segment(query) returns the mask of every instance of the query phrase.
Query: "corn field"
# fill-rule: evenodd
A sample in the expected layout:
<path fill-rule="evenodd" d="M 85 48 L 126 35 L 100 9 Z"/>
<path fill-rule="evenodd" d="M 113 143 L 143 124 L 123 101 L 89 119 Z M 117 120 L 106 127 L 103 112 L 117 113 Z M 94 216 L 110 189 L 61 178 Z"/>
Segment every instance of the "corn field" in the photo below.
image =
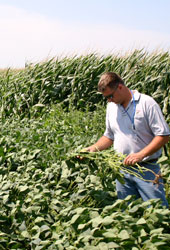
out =
<path fill-rule="evenodd" d="M 30 115 L 35 106 L 48 105 L 59 103 L 61 103 L 66 107 L 72 106 L 77 109 L 82 109 L 86 106 L 88 106 L 90 110 L 94 110 L 96 104 L 104 104 L 101 96 L 97 91 L 97 85 L 100 75 L 105 71 L 113 71 L 118 73 L 124 80 L 127 86 L 153 96 L 160 105 L 167 120 L 170 121 L 169 113 L 170 107 L 170 57 L 169 53 L 148 54 L 147 52 L 139 51 L 134 51 L 132 54 L 122 57 L 118 55 L 111 55 L 106 57 L 93 54 L 85 56 L 69 58 L 56 59 L 52 59 L 48 61 L 34 65 L 28 64 L 23 70 L 13 73 L 13 71 L 9 69 L 0 73 L 0 83 L 1 87 L 0 94 L 1 117 L 11 116 L 13 114 L 20 116 Z"/>
<path fill-rule="evenodd" d="M 170 250 L 170 210 L 161 206 L 160 200 L 152 200 L 144 202 L 140 199 L 136 200 L 130 196 L 123 200 L 118 200 L 115 185 L 115 178 L 122 178 L 119 169 L 121 165 L 121 159 L 111 149 L 85 157 L 80 161 L 76 156 L 83 148 L 92 144 L 102 135 L 105 129 L 105 111 L 106 105 L 105 101 L 97 91 L 97 84 L 101 74 L 106 71 L 114 71 L 122 77 L 128 87 L 150 95 L 158 102 L 169 125 L 170 122 L 170 52 L 159 52 L 150 54 L 142 50 L 137 50 L 124 56 L 116 55 L 100 56 L 96 54 L 91 54 L 86 56 L 57 58 L 35 64 L 30 64 L 19 70 L 10 69 L 0 70 L 0 206 L 0 250 L 10 250 L 14 249 L 21 250 L 84 250 L 111 250 L 115 249 L 126 250 Z M 161 165 L 167 199 L 170 205 L 170 145 L 168 145 L 159 161 Z M 108 165 L 108 158 L 112 160 L 112 166 Z"/>

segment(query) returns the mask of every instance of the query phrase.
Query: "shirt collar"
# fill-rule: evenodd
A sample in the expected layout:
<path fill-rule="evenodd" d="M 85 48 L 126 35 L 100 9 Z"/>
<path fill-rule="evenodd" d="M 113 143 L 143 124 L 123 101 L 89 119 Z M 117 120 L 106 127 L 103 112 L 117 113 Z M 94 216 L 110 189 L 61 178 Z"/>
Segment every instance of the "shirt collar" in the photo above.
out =
<path fill-rule="evenodd" d="M 134 95 L 135 102 L 137 102 L 140 98 L 141 94 L 136 90 L 132 90 L 132 91 Z M 113 102 L 109 102 L 108 101 L 107 106 L 110 106 L 115 105 L 122 109 L 123 113 L 124 111 L 124 110 L 121 104 L 116 104 Z M 129 106 L 130 104 L 131 106 L 131 101 L 133 104 L 133 97 L 129 103 L 127 109 Z"/>
<path fill-rule="evenodd" d="M 140 99 L 140 95 L 142 95 L 136 90 L 132 90 L 132 93 L 133 91 L 135 101 L 138 101 Z M 131 102 L 133 102 L 133 99 L 131 99 Z"/>
<path fill-rule="evenodd" d="M 134 95 L 134 99 L 136 103 L 140 98 L 140 94 L 141 95 L 137 90 L 132 90 L 132 91 Z M 118 106 L 124 114 L 126 113 L 125 110 L 121 104 L 118 104 Z M 126 110 L 128 110 L 130 106 L 131 106 L 133 102 L 133 98 L 131 98 L 131 100 L 126 108 Z"/>

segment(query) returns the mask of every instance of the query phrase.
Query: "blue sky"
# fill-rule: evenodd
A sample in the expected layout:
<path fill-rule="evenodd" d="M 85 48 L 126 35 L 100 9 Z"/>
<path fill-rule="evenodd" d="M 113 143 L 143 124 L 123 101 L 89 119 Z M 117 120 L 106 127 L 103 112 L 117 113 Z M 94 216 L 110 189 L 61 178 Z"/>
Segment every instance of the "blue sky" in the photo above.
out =
<path fill-rule="evenodd" d="M 31 0 L 27 1 L 19 0 L 0 0 L 0 32 L 1 36 L 0 57 L 0 68 L 11 67 L 24 67 L 25 63 L 41 61 L 51 57 L 65 55 L 69 56 L 90 53 L 94 51 L 100 54 L 117 53 L 125 53 L 135 49 L 143 48 L 149 51 L 162 50 L 166 51 L 170 49 L 170 0 Z"/>

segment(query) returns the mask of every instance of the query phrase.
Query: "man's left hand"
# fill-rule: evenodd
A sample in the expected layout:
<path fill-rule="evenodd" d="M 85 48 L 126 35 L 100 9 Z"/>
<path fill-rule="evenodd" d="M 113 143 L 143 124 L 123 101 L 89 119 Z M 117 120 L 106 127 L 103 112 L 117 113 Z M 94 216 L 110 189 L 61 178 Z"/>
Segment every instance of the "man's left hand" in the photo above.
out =
<path fill-rule="evenodd" d="M 142 161 L 144 157 L 139 153 L 133 153 L 129 155 L 125 158 L 123 164 L 124 162 L 124 165 L 130 166 L 131 164 L 131 166 L 136 164 L 137 163 Z"/>

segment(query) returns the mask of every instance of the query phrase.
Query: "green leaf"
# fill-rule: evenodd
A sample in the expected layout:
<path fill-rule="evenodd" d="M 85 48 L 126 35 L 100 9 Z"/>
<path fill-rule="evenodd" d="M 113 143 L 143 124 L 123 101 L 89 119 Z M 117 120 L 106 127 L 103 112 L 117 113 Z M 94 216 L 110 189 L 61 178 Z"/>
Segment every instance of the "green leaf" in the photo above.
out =
<path fill-rule="evenodd" d="M 97 246 L 99 250 L 108 250 L 108 244 L 104 242 L 100 242 Z"/>
<path fill-rule="evenodd" d="M 41 241 L 41 239 L 39 238 L 37 238 L 31 242 L 35 245 L 39 245 Z"/>
<path fill-rule="evenodd" d="M 20 192 L 24 192 L 29 189 L 29 187 L 25 185 L 23 186 L 19 186 L 19 188 L 18 188 Z"/>
<path fill-rule="evenodd" d="M 106 226 L 112 224 L 113 221 L 115 221 L 111 218 L 113 217 L 108 216 L 104 217 L 104 218 L 102 222 L 102 224 Z"/>
<path fill-rule="evenodd" d="M 36 155 L 42 151 L 41 149 L 36 149 L 31 152 L 30 153 L 27 158 L 29 160 L 30 160 L 34 159 Z"/>
<path fill-rule="evenodd" d="M 80 207 L 78 208 L 76 208 L 75 211 L 79 216 L 81 214 L 88 209 Z"/>
<path fill-rule="evenodd" d="M 143 218 L 139 219 L 136 223 L 138 225 L 146 224 L 147 223 L 145 219 Z"/>
<path fill-rule="evenodd" d="M 26 226 L 25 221 L 23 221 L 19 228 L 20 231 L 26 231 Z"/>
<path fill-rule="evenodd" d="M 115 238 L 116 234 L 115 235 L 115 230 L 113 229 L 108 229 L 107 231 L 103 233 L 103 236 L 106 238 Z"/>
<path fill-rule="evenodd" d="M 161 238 L 164 240 L 164 239 L 170 241 L 170 234 L 165 234 L 165 233 L 161 236 L 158 237 Z"/>
<path fill-rule="evenodd" d="M 114 203 L 113 205 L 109 205 L 107 206 L 103 209 L 103 213 L 107 213 L 106 214 L 111 210 L 120 205 L 123 203 L 124 203 L 124 201 L 119 199 L 115 202 Z"/>
<path fill-rule="evenodd" d="M 91 220 L 93 228 L 94 227 L 95 228 L 99 226 L 103 221 L 103 218 L 101 216 L 97 216 L 99 217 L 96 217 Z"/>
<path fill-rule="evenodd" d="M 123 230 L 117 235 L 123 240 L 131 239 L 130 238 L 130 236 L 127 230 Z"/>
<path fill-rule="evenodd" d="M 73 216 L 70 222 L 70 224 L 72 224 L 76 223 L 77 219 L 78 220 L 80 216 L 81 215 L 77 214 Z"/>
<path fill-rule="evenodd" d="M 162 233 L 164 229 L 165 228 L 160 228 L 152 230 L 150 232 L 151 235 L 156 234 L 157 235 L 162 234 Z"/>
<path fill-rule="evenodd" d="M 168 157 L 166 156 L 162 156 L 158 159 L 157 163 L 162 163 L 168 160 Z"/>
<path fill-rule="evenodd" d="M 78 226 L 79 231 L 80 230 L 84 229 L 87 225 L 86 223 L 84 224 L 79 224 Z"/>
<path fill-rule="evenodd" d="M 108 248 L 111 249 L 119 248 L 120 247 L 117 243 L 113 242 L 108 242 L 110 243 L 107 243 Z"/>
<path fill-rule="evenodd" d="M 4 148 L 2 147 L 0 147 L 0 156 L 3 157 L 4 157 Z"/>
<path fill-rule="evenodd" d="M 147 234 L 144 229 L 141 229 L 140 236 L 143 237 L 147 236 Z"/>
<path fill-rule="evenodd" d="M 11 186 L 12 183 L 8 182 L 4 185 L 2 185 L 4 186 L 0 189 L 4 191 L 6 190 L 9 190 Z"/>
<path fill-rule="evenodd" d="M 30 238 L 31 237 L 29 233 L 26 231 L 22 231 L 21 234 L 24 238 Z"/>
<path fill-rule="evenodd" d="M 52 237 L 50 238 L 57 240 L 59 239 L 59 234 L 53 231 L 52 233 Z"/>
<path fill-rule="evenodd" d="M 50 229 L 50 227 L 46 225 L 42 225 L 40 228 L 41 233 L 42 232 L 51 230 Z"/>
<path fill-rule="evenodd" d="M 33 106 L 34 107 L 45 107 L 45 105 L 40 103 L 38 103 Z"/>
<path fill-rule="evenodd" d="M 41 222 L 45 220 L 43 217 L 37 217 L 34 222 L 36 223 L 34 224 Z"/>
<path fill-rule="evenodd" d="M 90 215 L 91 220 L 92 219 L 98 217 L 99 215 L 98 211 L 90 211 L 89 213 Z"/>

